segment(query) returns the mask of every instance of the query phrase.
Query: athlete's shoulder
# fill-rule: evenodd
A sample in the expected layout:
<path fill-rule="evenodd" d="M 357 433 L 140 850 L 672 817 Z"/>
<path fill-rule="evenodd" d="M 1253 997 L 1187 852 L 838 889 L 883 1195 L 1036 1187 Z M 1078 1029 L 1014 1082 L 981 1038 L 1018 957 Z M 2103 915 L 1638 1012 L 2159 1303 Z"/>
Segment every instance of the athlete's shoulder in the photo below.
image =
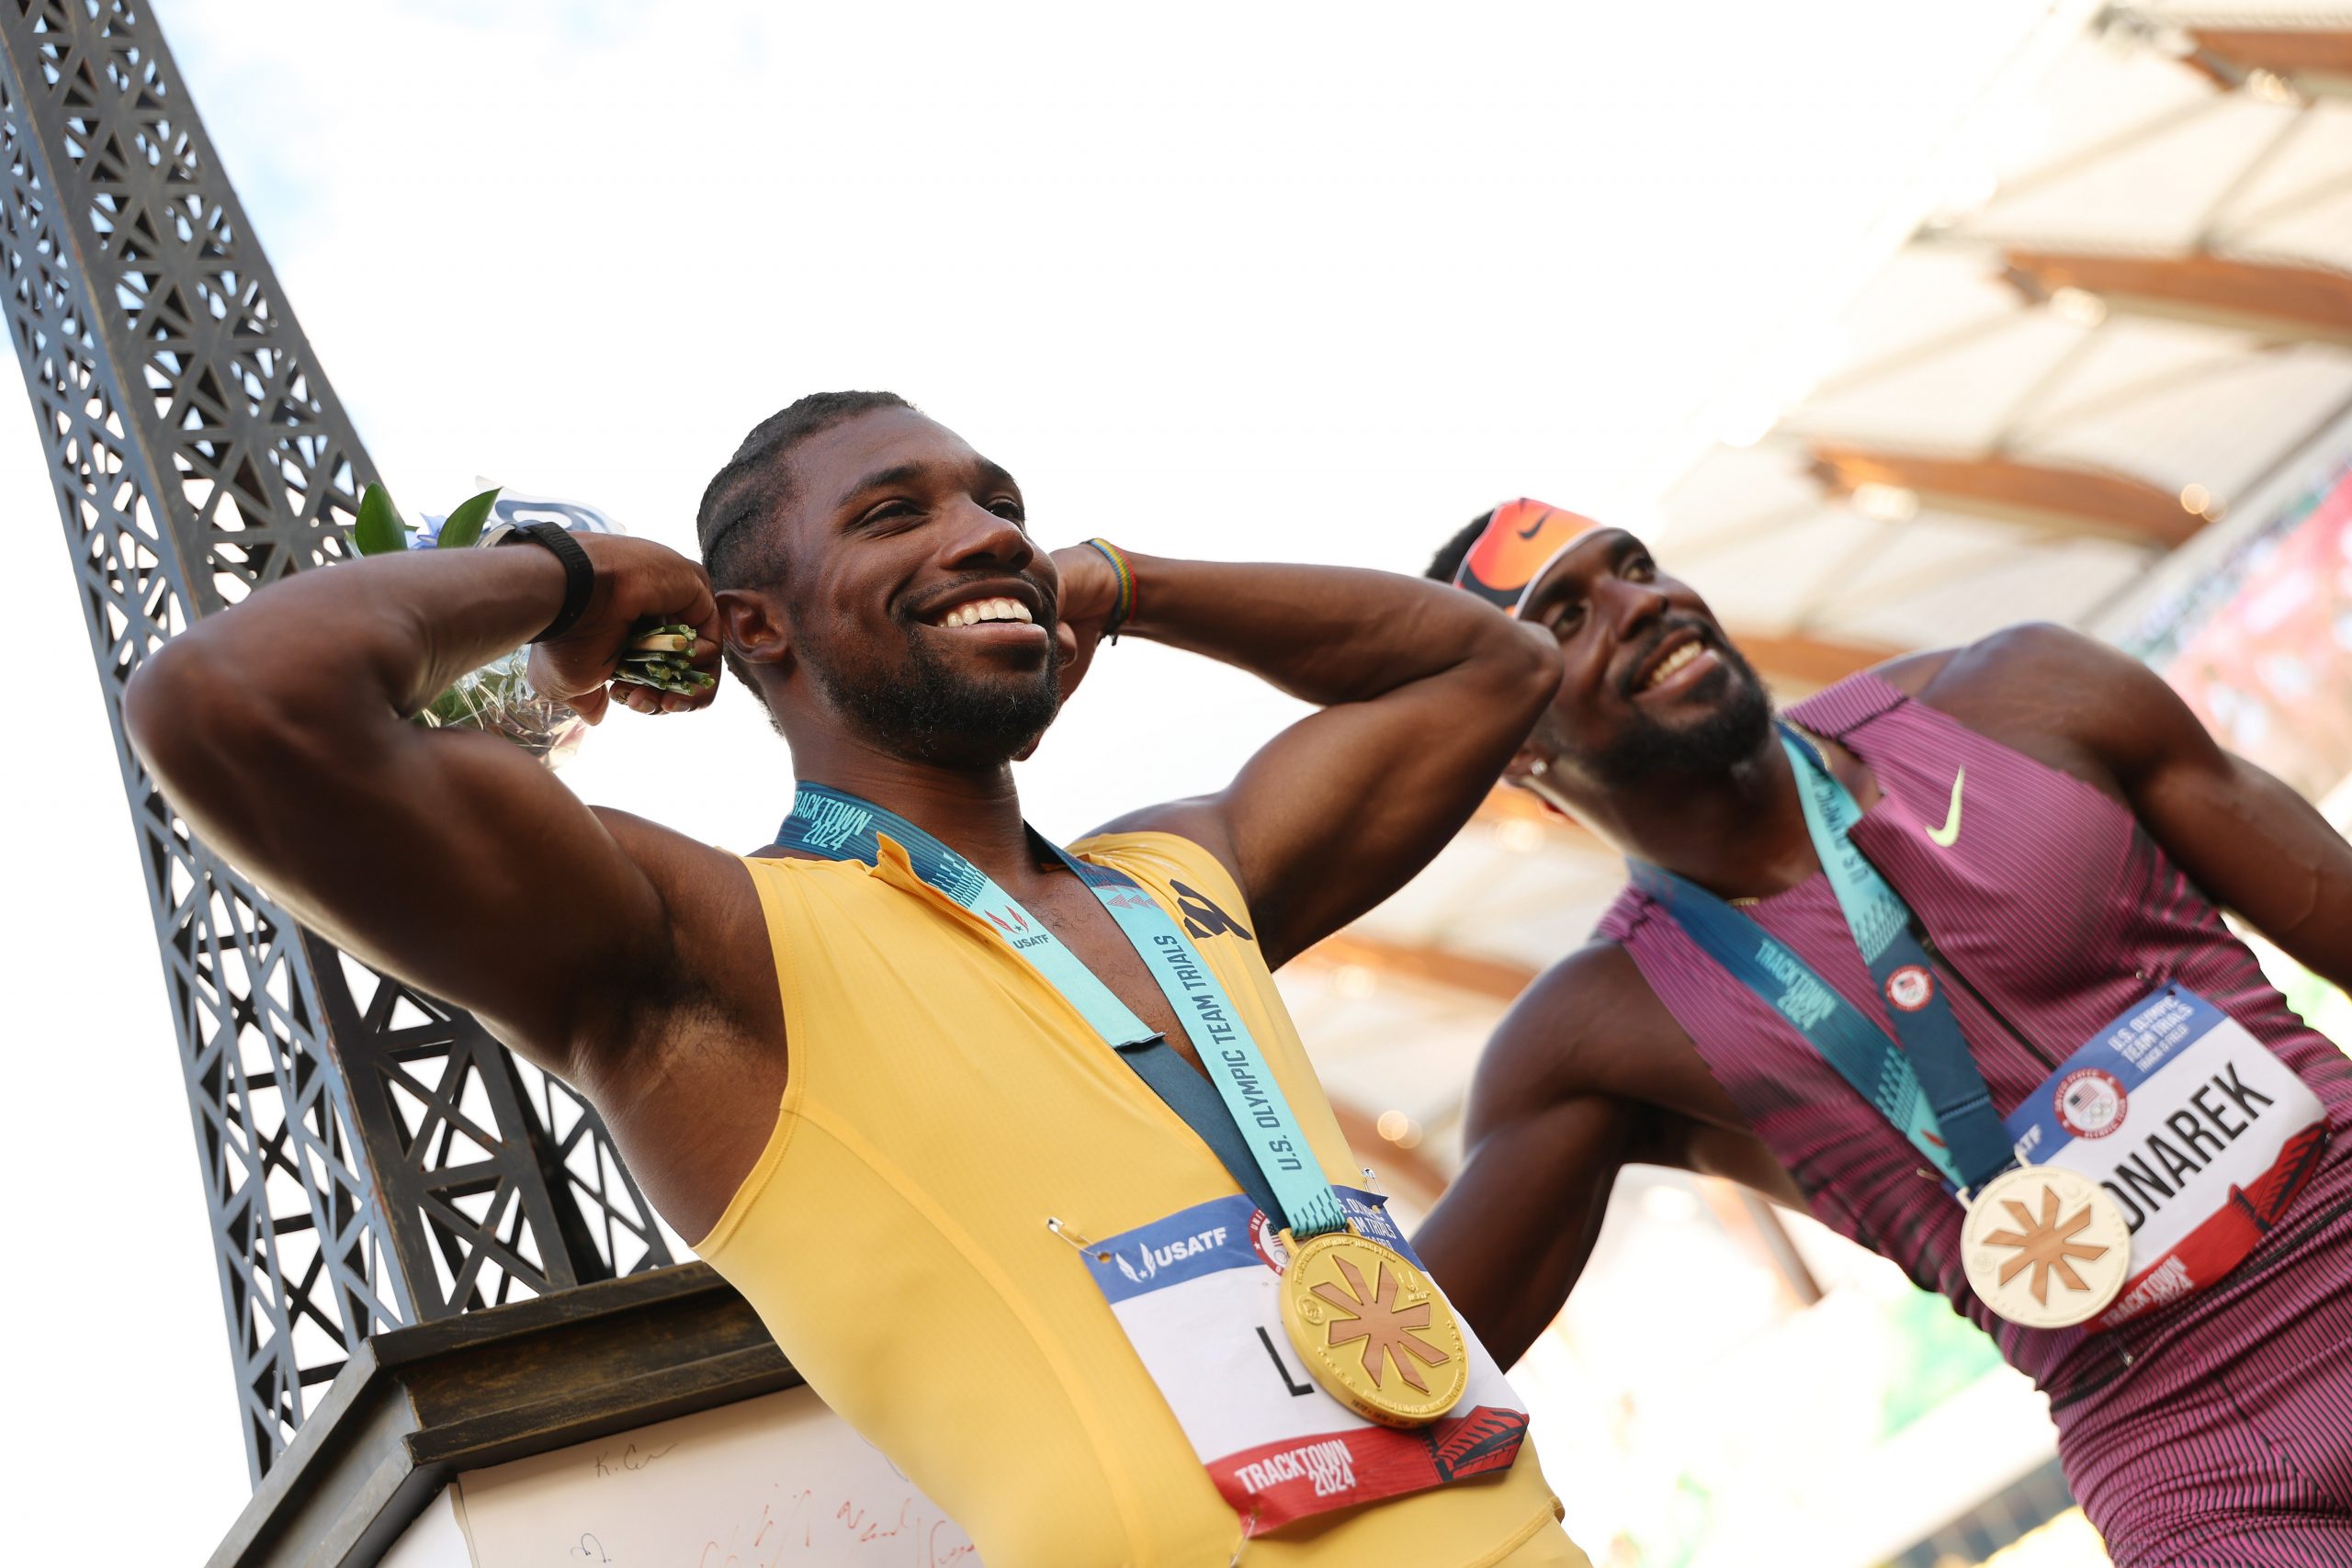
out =
<path fill-rule="evenodd" d="M 2117 661 L 2131 662 L 2114 649 L 2079 633 L 2052 623 L 2020 623 L 1996 631 L 1973 642 L 1910 652 L 1871 667 L 1867 673 L 1909 696 L 1939 707 L 1939 698 L 2007 691 L 2021 681 L 2055 678 L 2075 681 L 2112 681 L 2118 676 Z"/>
<path fill-rule="evenodd" d="M 1917 693 L 1920 700 L 1987 734 L 2030 751 L 2035 740 L 2087 753 L 2109 777 L 2128 774 L 2177 748 L 2204 741 L 2203 728 L 2157 672 L 2124 650 L 2067 627 L 2038 622 L 2010 626 L 1950 653 Z"/>
<path fill-rule="evenodd" d="M 1135 872 L 1190 872 L 1229 884 L 1230 876 L 1214 852 L 1198 839 L 1170 825 L 1131 825 L 1122 822 L 1097 829 L 1067 845 L 1068 852 L 1083 860 Z"/>
<path fill-rule="evenodd" d="M 1555 962 L 1535 979 L 1514 1004 L 1505 1026 L 1524 1012 L 1529 1022 L 1539 1022 L 1546 1013 L 1568 1011 L 1579 1023 L 1603 1005 L 1654 995 L 1622 942 L 1600 935 Z"/>
<path fill-rule="evenodd" d="M 1488 1053 L 1511 1067 L 1510 1077 L 1544 1100 L 1590 1093 L 1639 1093 L 1639 1066 L 1661 1046 L 1680 1043 L 1680 1032 L 1622 942 L 1601 936 L 1555 963 L 1521 993 L 1497 1029 Z"/>
<path fill-rule="evenodd" d="M 1161 802 L 1126 813 L 1097 828 L 1069 846 L 1073 852 L 1091 856 L 1095 846 L 1112 847 L 1117 852 L 1137 852 L 1183 854 L 1216 863 L 1216 874 L 1239 893 L 1239 880 L 1230 835 L 1216 796 L 1199 796 Z"/>
<path fill-rule="evenodd" d="M 1944 652 L 1931 677 L 1931 685 L 1991 684 L 2008 688 L 2021 682 L 2055 682 L 2067 687 L 2109 689 L 2146 674 L 2144 666 L 2112 646 L 2074 629 L 2052 623 L 2033 622 L 2007 626 L 1972 643 Z"/>
<path fill-rule="evenodd" d="M 1163 888 L 1196 941 L 1230 933 L 1251 944 L 1257 942 L 1246 894 L 1220 859 L 1200 841 L 1163 827 L 1122 829 L 1102 829 L 1069 845 L 1069 852 L 1083 860 L 1126 873 L 1149 885 Z"/>

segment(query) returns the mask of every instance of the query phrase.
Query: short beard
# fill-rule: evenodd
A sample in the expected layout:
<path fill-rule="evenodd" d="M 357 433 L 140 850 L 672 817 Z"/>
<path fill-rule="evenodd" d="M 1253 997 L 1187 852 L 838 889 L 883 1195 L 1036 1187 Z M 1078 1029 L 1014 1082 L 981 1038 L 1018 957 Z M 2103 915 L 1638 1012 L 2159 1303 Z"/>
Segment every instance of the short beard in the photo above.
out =
<path fill-rule="evenodd" d="M 1641 722 L 1604 750 L 1577 753 L 1573 760 L 1597 784 L 1614 792 L 1669 780 L 1722 775 L 1755 756 L 1771 734 L 1771 704 L 1752 667 L 1727 642 L 1713 641 L 1711 648 L 1724 660 L 1721 678 L 1731 684 L 1723 701 L 1692 725 L 1679 727 L 1654 721 Z"/>
<path fill-rule="evenodd" d="M 804 646 L 801 659 L 830 704 L 863 737 L 904 759 L 947 767 L 995 766 L 1016 758 L 1038 739 L 1057 716 L 1060 703 L 1059 677 L 1063 656 L 1057 641 L 1050 642 L 1043 667 L 1032 677 L 1007 675 L 996 681 L 974 681 L 958 675 L 922 637 L 910 637 L 910 659 L 903 668 L 885 671 L 869 666 L 854 671 L 838 666 L 816 647 Z"/>

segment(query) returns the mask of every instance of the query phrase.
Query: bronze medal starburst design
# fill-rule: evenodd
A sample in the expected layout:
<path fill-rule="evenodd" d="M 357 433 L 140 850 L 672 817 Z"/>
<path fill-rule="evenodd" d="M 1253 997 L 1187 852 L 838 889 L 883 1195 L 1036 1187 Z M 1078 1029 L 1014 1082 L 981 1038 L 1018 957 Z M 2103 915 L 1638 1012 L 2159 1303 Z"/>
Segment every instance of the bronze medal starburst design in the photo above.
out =
<path fill-rule="evenodd" d="M 1452 1357 L 1413 1331 L 1430 1327 L 1432 1305 L 1426 1297 L 1408 1305 L 1397 1305 L 1400 1280 L 1383 1260 L 1376 1269 L 1374 1286 L 1368 1290 L 1362 1272 L 1350 1258 L 1343 1257 L 1333 1259 L 1345 1286 L 1326 1281 L 1314 1286 L 1313 1293 L 1340 1313 L 1328 1325 L 1326 1344 L 1336 1349 L 1362 1341 L 1361 1364 L 1375 1389 L 1385 1387 L 1385 1367 L 1393 1364 L 1402 1380 L 1418 1392 L 1428 1393 L 1429 1385 L 1415 1363 L 1433 1368 L 1448 1364 Z"/>
<path fill-rule="evenodd" d="M 2094 1263 L 2106 1256 L 2110 1247 L 2075 1239 L 2092 1223 L 2093 1212 L 2086 1204 L 2061 1222 L 2061 1197 L 2054 1188 L 2045 1185 L 2041 1191 L 2041 1213 L 2038 1220 L 2026 1204 L 2010 1198 L 2001 1201 L 2017 1227 L 1987 1233 L 1982 1239 L 1984 1246 L 2014 1249 L 2015 1255 L 2001 1265 L 1997 1281 L 2006 1286 L 2030 1267 L 2033 1271 L 2029 1289 L 2038 1303 L 2048 1304 L 2051 1276 L 2071 1291 L 2081 1292 L 2092 1289 L 2073 1266 L 2076 1262 Z"/>

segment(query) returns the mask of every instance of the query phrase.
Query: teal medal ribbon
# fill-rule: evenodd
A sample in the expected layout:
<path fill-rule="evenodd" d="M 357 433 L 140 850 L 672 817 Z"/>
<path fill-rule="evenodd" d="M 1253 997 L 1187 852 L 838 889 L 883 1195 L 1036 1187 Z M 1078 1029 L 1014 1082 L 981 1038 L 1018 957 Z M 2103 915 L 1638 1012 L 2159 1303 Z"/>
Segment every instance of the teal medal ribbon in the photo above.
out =
<path fill-rule="evenodd" d="M 1862 812 L 1812 746 L 1783 726 L 1781 738 L 1798 782 L 1806 828 L 1858 949 L 1888 1001 L 1901 1047 L 1779 940 L 1703 887 L 1655 865 L 1629 861 L 1630 874 L 1710 957 L 1787 1019 L 1849 1084 L 1885 1116 L 1954 1189 L 1972 1191 L 2015 1162 L 2014 1150 L 1953 1015 L 1906 904 L 1849 839 Z"/>
<path fill-rule="evenodd" d="M 829 786 L 803 782 L 775 843 L 829 859 L 878 863 L 882 837 L 899 844 L 920 880 L 986 922 L 996 935 L 1079 1011 L 1088 1023 L 1209 1145 L 1243 1190 L 1299 1241 L 1348 1228 L 1339 1200 L 1314 1163 L 1308 1144 L 1250 1029 L 1207 964 L 1169 915 L 1134 879 L 1118 871 L 1080 862 L 1031 830 L 1031 837 L 1058 858 L 1099 899 L 1148 966 L 1208 1072 L 1205 1080 L 1145 1024 L 1054 933 L 975 865 L 924 830 L 887 809 Z"/>

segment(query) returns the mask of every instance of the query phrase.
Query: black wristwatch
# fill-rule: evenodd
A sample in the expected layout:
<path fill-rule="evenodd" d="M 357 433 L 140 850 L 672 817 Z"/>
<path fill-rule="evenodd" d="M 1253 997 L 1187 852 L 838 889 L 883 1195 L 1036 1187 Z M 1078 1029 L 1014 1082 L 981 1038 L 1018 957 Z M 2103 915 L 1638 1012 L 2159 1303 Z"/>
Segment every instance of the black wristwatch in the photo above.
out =
<path fill-rule="evenodd" d="M 571 628 L 587 609 L 594 589 L 594 568 L 583 547 L 567 530 L 549 521 L 530 521 L 513 525 L 490 543 L 498 547 L 526 540 L 547 547 L 563 566 L 566 576 L 565 598 L 555 618 L 531 641 L 541 642 L 559 637 Z"/>

